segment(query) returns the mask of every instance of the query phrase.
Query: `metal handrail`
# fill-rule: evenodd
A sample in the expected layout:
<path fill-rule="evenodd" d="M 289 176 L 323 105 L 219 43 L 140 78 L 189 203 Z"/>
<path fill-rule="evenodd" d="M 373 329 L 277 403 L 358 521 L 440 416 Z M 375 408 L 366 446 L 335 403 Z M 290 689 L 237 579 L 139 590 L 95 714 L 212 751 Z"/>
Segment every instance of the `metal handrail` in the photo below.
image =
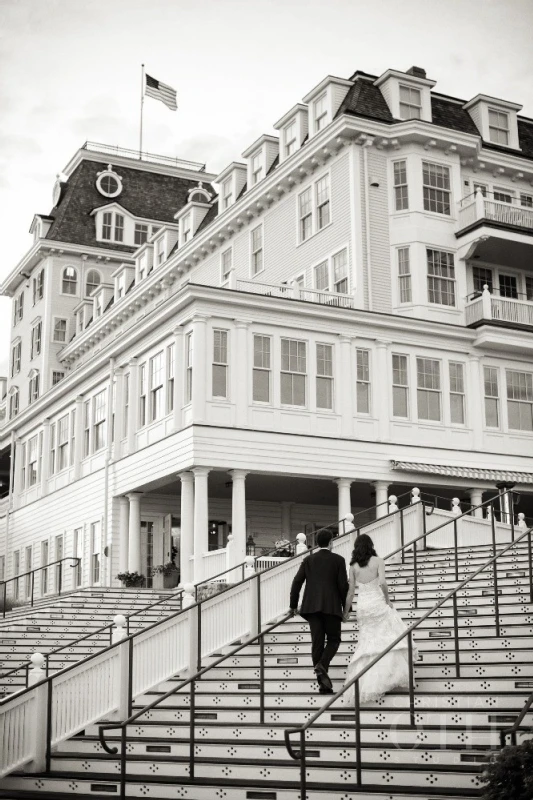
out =
<path fill-rule="evenodd" d="M 34 606 L 34 593 L 35 573 L 48 569 L 59 564 L 59 589 L 56 595 L 49 596 L 60 596 L 62 585 L 62 562 L 67 560 L 73 562 L 70 566 L 73 568 L 77 567 L 81 562 L 81 558 L 73 556 L 69 557 L 66 556 L 51 563 L 38 567 L 27 572 L 2 581 L 0 583 L 3 587 L 3 600 L 2 619 L 6 617 L 7 583 L 16 582 L 18 587 L 18 582 L 28 576 L 31 576 L 31 592 L 30 607 Z"/>
<path fill-rule="evenodd" d="M 510 736 L 512 745 L 517 746 L 517 734 L 521 727 L 522 722 L 530 708 L 533 706 L 533 692 L 527 700 L 523 708 L 513 726 L 500 731 L 500 737 L 501 747 L 503 748 L 506 744 L 507 737 Z M 524 730 L 531 730 L 531 726 L 530 726 Z"/>
<path fill-rule="evenodd" d="M 404 639 L 408 636 L 409 690 L 409 710 L 411 727 L 416 726 L 414 694 L 415 690 L 413 657 L 413 632 L 424 621 L 453 597 L 454 619 L 455 659 L 456 677 L 460 677 L 460 655 L 458 630 L 457 593 L 503 555 L 514 547 L 527 536 L 531 547 L 531 533 L 533 529 L 530 527 L 461 582 L 434 606 L 413 623 L 384 650 L 354 676 L 313 715 L 307 722 L 300 726 L 286 729 L 284 735 L 287 752 L 293 760 L 300 762 L 300 798 L 306 798 L 306 745 L 305 736 L 306 732 L 324 712 L 328 709 L 350 688 L 355 685 L 354 695 L 357 786 L 362 786 L 360 701 L 359 696 L 359 681 L 368 671 Z M 497 601 L 497 568 L 494 569 L 495 615 L 497 621 L 499 612 Z M 293 734 L 299 734 L 300 740 L 298 753 L 294 751 L 290 738 Z M 530 707 L 526 704 L 524 715 Z M 488 503 L 492 504 L 496 501 L 492 498 Z M 531 561 L 530 563 L 530 586 L 531 584 Z M 533 602 L 533 591 L 530 600 Z M 533 702 L 533 696 L 529 699 Z"/>

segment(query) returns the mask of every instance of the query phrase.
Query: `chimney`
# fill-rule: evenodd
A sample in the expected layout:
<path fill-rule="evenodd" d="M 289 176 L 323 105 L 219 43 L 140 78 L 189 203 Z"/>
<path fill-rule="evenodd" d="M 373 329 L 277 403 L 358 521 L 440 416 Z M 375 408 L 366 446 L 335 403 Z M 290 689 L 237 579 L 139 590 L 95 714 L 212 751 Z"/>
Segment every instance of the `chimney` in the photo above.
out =
<path fill-rule="evenodd" d="M 425 79 L 426 79 L 426 73 L 425 69 L 415 66 L 411 66 L 406 72 L 406 74 L 412 75 L 414 77 Z"/>

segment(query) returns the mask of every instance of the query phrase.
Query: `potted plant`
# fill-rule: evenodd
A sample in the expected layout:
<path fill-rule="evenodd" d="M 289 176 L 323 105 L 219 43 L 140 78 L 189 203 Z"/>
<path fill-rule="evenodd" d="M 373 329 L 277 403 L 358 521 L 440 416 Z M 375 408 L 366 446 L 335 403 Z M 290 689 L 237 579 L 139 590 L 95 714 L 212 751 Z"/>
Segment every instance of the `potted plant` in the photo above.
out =
<path fill-rule="evenodd" d="M 533 796 L 533 740 L 528 740 L 517 746 L 509 746 L 502 749 L 493 759 L 488 766 L 483 775 L 485 786 L 482 796 L 483 800 L 530 800 Z"/>
<path fill-rule="evenodd" d="M 157 565 L 152 568 L 151 573 L 152 576 L 161 575 L 163 582 L 163 588 L 173 588 L 177 586 L 179 582 L 179 571 L 173 560 L 165 564 Z"/>
<path fill-rule="evenodd" d="M 125 572 L 117 574 L 117 577 L 122 583 L 124 587 L 143 587 L 145 580 L 145 576 L 136 572 Z"/>

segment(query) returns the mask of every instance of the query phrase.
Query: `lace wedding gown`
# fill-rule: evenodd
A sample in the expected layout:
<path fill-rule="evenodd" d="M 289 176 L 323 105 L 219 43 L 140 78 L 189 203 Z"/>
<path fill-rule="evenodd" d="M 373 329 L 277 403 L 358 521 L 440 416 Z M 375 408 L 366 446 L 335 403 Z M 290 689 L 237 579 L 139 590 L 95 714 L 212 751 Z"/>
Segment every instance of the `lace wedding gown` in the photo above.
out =
<path fill-rule="evenodd" d="M 406 630 L 406 626 L 398 612 L 387 604 L 377 576 L 375 579 L 366 583 L 358 583 L 357 619 L 358 623 L 358 643 L 347 670 L 346 682 L 363 669 Z M 408 637 L 404 638 L 386 655 L 371 668 L 359 681 L 360 703 L 378 700 L 386 693 L 398 688 L 409 688 Z M 343 704 L 354 705 L 355 684 L 343 694 Z M 418 654 L 413 642 L 413 661 L 417 660 Z"/>

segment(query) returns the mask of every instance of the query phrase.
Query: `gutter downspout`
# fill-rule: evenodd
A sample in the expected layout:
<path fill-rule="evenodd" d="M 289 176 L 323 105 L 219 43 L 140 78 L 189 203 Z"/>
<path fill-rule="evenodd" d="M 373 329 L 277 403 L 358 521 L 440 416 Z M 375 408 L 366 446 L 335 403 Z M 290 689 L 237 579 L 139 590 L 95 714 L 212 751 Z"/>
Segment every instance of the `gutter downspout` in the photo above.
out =
<path fill-rule="evenodd" d="M 109 504 L 109 468 L 112 457 L 113 417 L 113 398 L 114 378 L 115 358 L 111 357 L 109 363 L 109 367 L 110 371 L 109 375 L 108 398 L 107 431 L 106 452 L 104 466 L 104 499 L 103 522 L 103 539 L 107 556 L 106 585 L 111 587 L 113 578 L 112 573 L 112 560 L 113 552 L 112 543 L 108 535 L 109 517 L 108 502 Z"/>
<path fill-rule="evenodd" d="M 370 222 L 369 182 L 368 161 L 368 150 L 373 144 L 374 139 L 368 136 L 361 142 L 363 155 L 363 174 L 365 205 L 365 236 L 367 255 L 366 263 L 367 273 L 368 310 L 372 311 L 373 306 L 372 299 L 372 277 L 371 270 L 372 266 L 371 249 Z"/>

